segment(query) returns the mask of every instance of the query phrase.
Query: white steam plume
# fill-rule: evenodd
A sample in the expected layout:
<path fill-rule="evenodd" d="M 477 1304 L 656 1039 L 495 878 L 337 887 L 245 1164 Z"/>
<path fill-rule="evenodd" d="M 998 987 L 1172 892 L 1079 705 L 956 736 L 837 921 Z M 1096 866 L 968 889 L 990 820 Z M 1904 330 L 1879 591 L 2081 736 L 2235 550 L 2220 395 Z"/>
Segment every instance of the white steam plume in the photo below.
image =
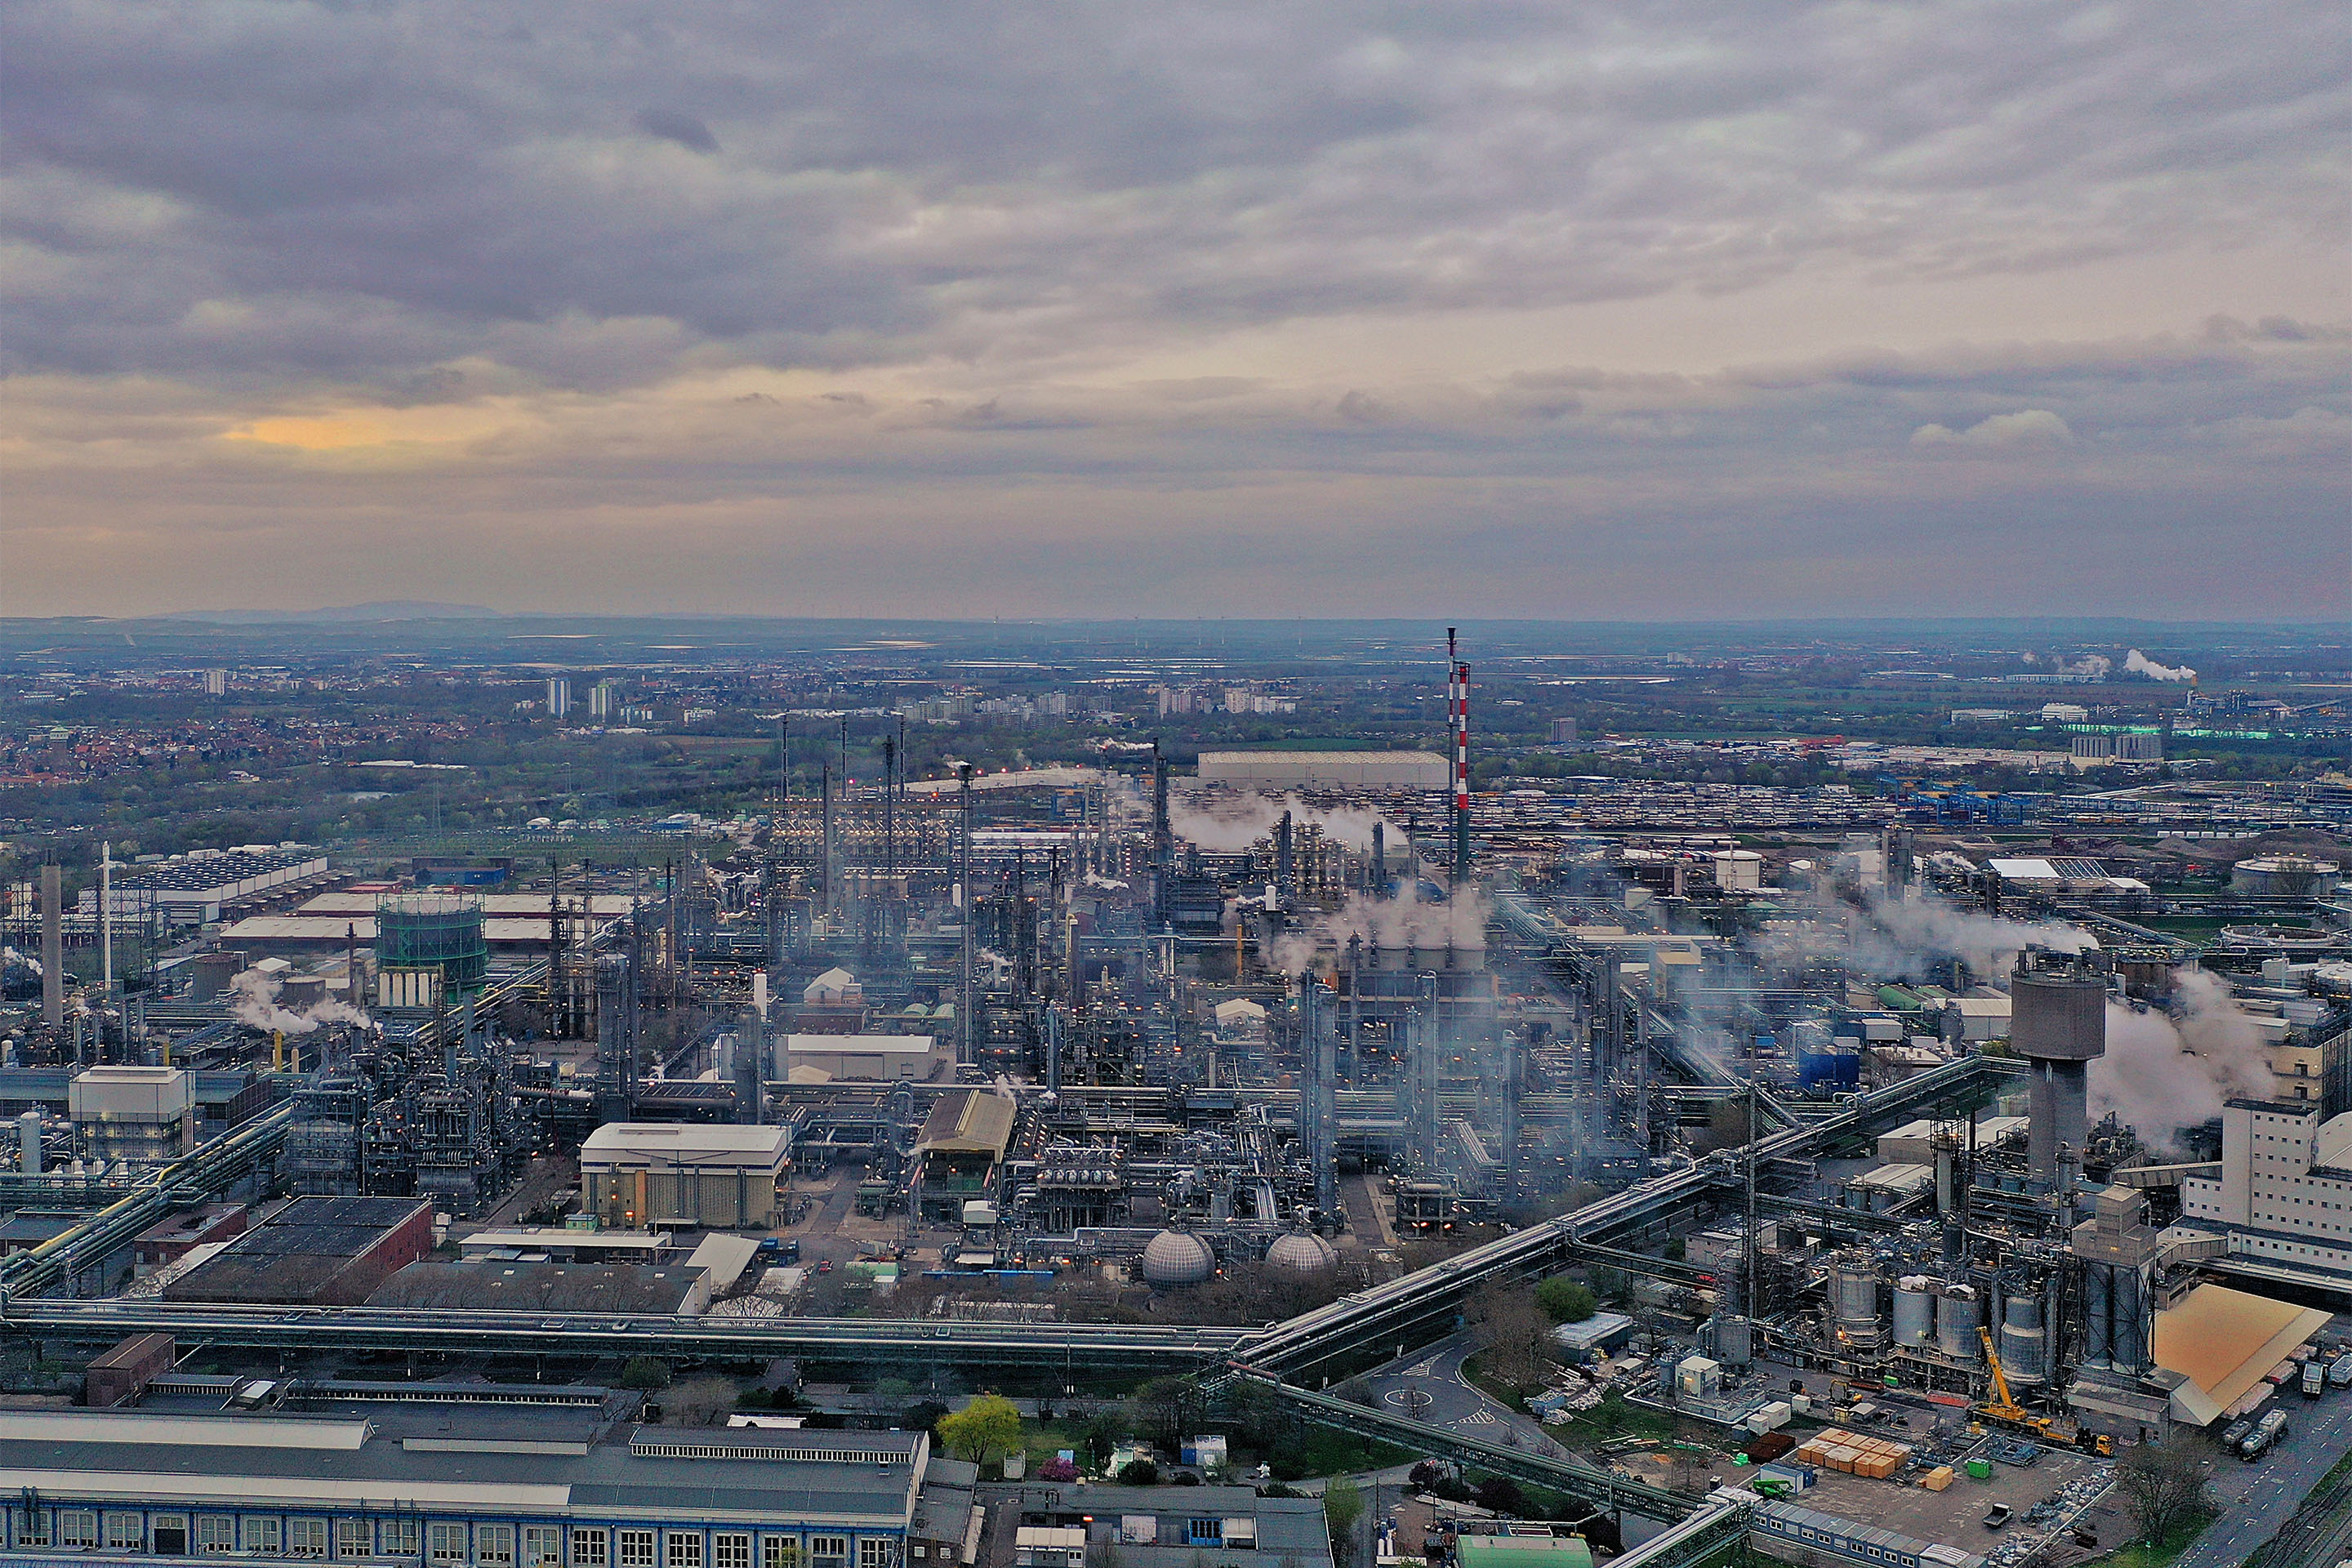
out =
<path fill-rule="evenodd" d="M 1328 837 L 1353 850 L 1369 851 L 1374 825 L 1383 823 L 1392 851 L 1404 844 L 1402 828 L 1376 811 L 1352 806 L 1325 807 L 1309 804 L 1293 793 L 1276 799 L 1255 791 L 1171 802 L 1171 827 L 1177 836 L 1211 853 L 1239 853 L 1272 835 L 1286 810 L 1292 815 L 1295 826 L 1315 825 Z"/>
<path fill-rule="evenodd" d="M 1271 966 L 1294 974 L 1307 968 L 1319 948 L 1343 949 L 1351 937 L 1361 939 L 1367 949 L 1411 947 L 1484 950 L 1491 903 L 1483 891 L 1452 901 L 1423 901 L 1415 887 L 1408 882 L 1394 898 L 1378 899 L 1351 894 L 1338 910 L 1320 914 L 1304 930 L 1284 934 L 1265 956 Z"/>
<path fill-rule="evenodd" d="M 2161 682 L 2180 682 L 2193 679 L 2197 672 L 2190 667 L 2168 667 L 2147 658 L 2141 650 L 2135 647 L 2128 651 L 2123 668 L 2128 672 L 2137 673 Z"/>
<path fill-rule="evenodd" d="M 1910 900 L 1899 900 L 1872 893 L 1861 909 L 1832 903 L 1819 904 L 1795 933 L 1767 943 L 1768 953 L 1782 959 L 1831 958 L 1874 979 L 1916 977 L 1936 960 L 1958 957 L 1980 977 L 2002 972 L 2017 952 L 2032 945 L 2069 953 L 2099 946 L 2095 938 L 2079 927 L 2054 921 L 2024 922 L 1965 910 L 1923 890 Z"/>
<path fill-rule="evenodd" d="M 2177 977 L 2172 1012 L 2140 1009 L 2110 1001 L 2106 1009 L 2106 1054 L 2090 1063 L 2088 1077 L 2092 1110 L 2099 1116 L 2112 1110 L 2151 1147 L 2178 1151 L 2180 1131 L 2221 1115 L 2225 1100 L 2235 1097 L 2271 1098 L 2274 1090 L 2263 1036 L 2251 1017 L 2237 1007 L 2225 983 L 2200 970 L 2182 970 Z"/>
<path fill-rule="evenodd" d="M 281 1032 L 290 1036 L 305 1035 L 331 1023 L 350 1023 L 364 1027 L 373 1024 L 365 1011 L 330 997 L 298 1010 L 281 1007 L 277 1001 L 282 986 L 277 979 L 257 970 L 248 969 L 236 973 L 231 980 L 230 1012 L 236 1020 L 256 1029 Z"/>

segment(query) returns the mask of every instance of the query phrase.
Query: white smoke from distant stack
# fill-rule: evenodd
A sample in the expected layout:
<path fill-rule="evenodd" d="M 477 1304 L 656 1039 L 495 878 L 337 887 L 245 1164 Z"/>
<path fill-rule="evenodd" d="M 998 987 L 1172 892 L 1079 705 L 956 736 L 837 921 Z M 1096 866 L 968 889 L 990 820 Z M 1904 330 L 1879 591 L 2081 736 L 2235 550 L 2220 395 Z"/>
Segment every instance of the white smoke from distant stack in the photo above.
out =
<path fill-rule="evenodd" d="M 2099 946 L 2095 936 L 2081 928 L 2057 921 L 2020 921 L 1962 909 L 1923 889 L 1903 900 L 1871 892 L 1860 909 L 1829 900 L 1815 900 L 1795 930 L 1766 938 L 1762 945 L 1768 955 L 1781 960 L 1814 958 L 1836 961 L 1874 980 L 1917 979 L 1937 961 L 1958 957 L 1980 978 L 2004 972 L 2017 952 L 2030 946 L 2071 952 Z"/>
<path fill-rule="evenodd" d="M 2176 978 L 2173 1012 L 2136 1008 L 2111 1001 L 2106 1010 L 2106 1054 L 2089 1064 L 2090 1108 L 2099 1117 L 2112 1110 L 2149 1146 L 2178 1151 L 2180 1131 L 2219 1117 L 2228 1098 L 2272 1098 L 2274 1090 L 2263 1038 L 2253 1020 L 2237 1007 L 2225 983 L 2202 970 L 2182 970 Z"/>
<path fill-rule="evenodd" d="M 1352 806 L 1327 807 L 1309 804 L 1293 793 L 1276 799 L 1253 791 L 1171 801 L 1170 820 L 1174 834 L 1209 853 L 1237 854 L 1273 836 L 1284 813 L 1290 813 L 1296 828 L 1314 825 L 1327 837 L 1352 850 L 1370 851 L 1375 824 L 1384 825 L 1392 853 L 1404 845 L 1403 829 L 1377 811 Z"/>
<path fill-rule="evenodd" d="M 1349 938 L 1360 939 L 1366 949 L 1363 963 L 1373 963 L 1371 949 L 1389 948 L 1483 950 L 1492 905 L 1483 892 L 1453 901 L 1423 901 L 1413 885 L 1407 882 L 1392 899 L 1350 895 L 1337 911 L 1318 914 L 1307 927 L 1277 939 L 1265 956 L 1269 966 L 1294 974 L 1307 970 L 1319 950 L 1336 950 L 1342 957 Z"/>
<path fill-rule="evenodd" d="M 347 1023 L 364 1027 L 373 1024 L 370 1016 L 361 1009 L 330 997 L 299 1010 L 283 1007 L 277 1001 L 282 988 L 278 980 L 256 969 L 240 972 L 230 980 L 230 1015 L 238 1022 L 258 1030 L 281 1032 L 289 1036 L 304 1035 L 331 1023 Z"/>
<path fill-rule="evenodd" d="M 2197 672 L 2190 667 L 2168 667 L 2149 659 L 2136 647 L 2128 651 L 2124 666 L 2126 672 L 2136 673 L 2161 682 L 2182 682 L 2193 679 Z"/>

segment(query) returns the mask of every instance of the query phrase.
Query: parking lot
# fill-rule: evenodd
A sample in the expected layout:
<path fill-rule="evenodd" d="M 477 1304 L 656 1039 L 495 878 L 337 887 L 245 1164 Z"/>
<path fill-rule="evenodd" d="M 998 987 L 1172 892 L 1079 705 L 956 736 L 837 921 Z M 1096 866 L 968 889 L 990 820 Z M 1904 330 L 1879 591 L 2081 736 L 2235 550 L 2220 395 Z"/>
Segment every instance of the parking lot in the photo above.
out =
<path fill-rule="evenodd" d="M 1977 1553 L 1990 1553 L 2015 1536 L 2030 1532 L 2024 1518 L 2032 1508 L 2073 1483 L 2090 1478 L 2103 1463 L 2082 1456 L 2044 1450 L 2037 1464 L 2022 1468 L 1995 1463 L 1989 1481 L 1971 1480 L 1962 1469 L 1947 1490 L 1932 1492 L 1913 1480 L 1874 1479 L 1822 1469 L 1814 1486 L 1789 1500 L 1802 1506 L 1922 1540 L 1949 1543 Z M 2078 1521 L 2095 1531 L 2107 1546 L 2120 1542 L 2126 1531 L 2121 1514 L 2102 1514 L 2095 1506 Z M 2014 1521 L 2000 1530 L 1987 1529 L 1982 1520 L 1994 1504 L 2005 1504 L 2013 1511 Z M 2030 1534 L 2042 1535 L 2045 1527 L 2031 1527 Z M 2114 1507 L 2111 1496 L 2102 1506 Z"/>

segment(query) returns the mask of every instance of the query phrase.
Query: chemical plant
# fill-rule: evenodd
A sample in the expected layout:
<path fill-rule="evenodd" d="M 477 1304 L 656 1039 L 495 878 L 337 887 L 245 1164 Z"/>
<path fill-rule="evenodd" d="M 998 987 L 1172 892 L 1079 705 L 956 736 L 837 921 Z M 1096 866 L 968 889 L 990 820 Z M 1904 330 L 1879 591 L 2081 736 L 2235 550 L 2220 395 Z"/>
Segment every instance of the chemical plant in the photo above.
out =
<path fill-rule="evenodd" d="M 7 1016 L 0 1106 L 12 1121 L 0 1284 L 12 1332 L 96 1352 L 92 1388 L 172 1338 L 215 1355 L 496 1358 L 507 1370 L 647 1355 L 725 1366 L 785 1356 L 847 1380 L 973 1373 L 1047 1400 L 1163 1373 L 1192 1378 L 1213 1411 L 1256 1388 L 1321 1425 L 1580 1498 L 1629 1561 L 1708 1561 L 1733 1534 L 1824 1561 L 1981 1562 L 1987 1538 L 1881 1528 L 1866 1479 L 1938 1497 L 2043 1453 L 2056 1477 L 2038 1540 L 2076 1529 L 2122 1454 L 2197 1430 L 2247 1430 L 2352 1298 L 2352 920 L 2329 862 L 2256 858 L 2200 903 L 2049 840 L 1978 844 L 1937 820 L 1603 827 L 1558 798 L 1474 793 L 1474 675 L 1448 644 L 1442 737 L 1420 752 L 1205 752 L 1189 771 L 1139 743 L 1123 763 L 907 778 L 902 718 L 878 778 L 850 784 L 845 762 L 651 864 L 482 856 L 348 869 L 305 846 L 259 847 L 121 869 L 69 912 L 52 867 L 37 890 L 39 994 Z M 1426 1347 L 1493 1321 L 1495 1300 L 1563 1272 L 1596 1287 L 1605 1310 L 1559 1325 L 1536 1415 L 1565 1421 L 1605 1397 L 1740 1457 L 1701 1486 L 1533 1434 L 1524 1442 L 1357 1394 Z M 133 988 L 114 969 L 118 930 L 174 934 L 175 952 Z M 202 1402 L 165 1357 L 113 1396 Z M 105 948 L 99 984 L 66 986 L 68 938 Z M 325 1378 L 295 1398 L 337 1412 L 381 1396 Z M 1033 1528 L 1085 1534 L 1049 1505 Z M 903 1446 L 874 1463 L 921 1477 Z"/>

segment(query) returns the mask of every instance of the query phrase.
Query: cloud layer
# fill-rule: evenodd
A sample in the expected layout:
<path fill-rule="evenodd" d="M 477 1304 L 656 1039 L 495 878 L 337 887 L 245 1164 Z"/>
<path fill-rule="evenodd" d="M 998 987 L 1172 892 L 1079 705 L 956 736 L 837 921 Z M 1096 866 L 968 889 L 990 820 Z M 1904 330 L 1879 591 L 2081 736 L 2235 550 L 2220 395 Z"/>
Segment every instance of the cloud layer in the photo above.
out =
<path fill-rule="evenodd" d="M 2340 549 L 2347 429 L 2341 166 L 2352 63 L 2333 6 L 1559 7 L 1518 5 L 1070 7 L 198 4 L 144 11 L 27 0 L 0 18 L 12 522 L 6 610 L 154 608 L 238 593 L 225 559 L 267 548 L 320 583 L 365 568 L 372 591 L 466 592 L 526 607 L 1347 611 L 1368 588 L 1520 613 L 1722 613 L 1734 581 L 1663 576 L 1677 560 L 1738 566 L 1769 610 L 1893 607 L 1924 577 L 1973 606 L 2328 614 L 2341 600 L 2311 557 Z M 1979 563 L 2028 539 L 2059 548 L 2040 588 Z M 830 605 L 778 598 L 814 570 L 833 574 Z M 2135 537 L 2183 552 L 2096 564 Z M 2183 563 L 2203 548 L 2241 568 L 2220 583 Z"/>

